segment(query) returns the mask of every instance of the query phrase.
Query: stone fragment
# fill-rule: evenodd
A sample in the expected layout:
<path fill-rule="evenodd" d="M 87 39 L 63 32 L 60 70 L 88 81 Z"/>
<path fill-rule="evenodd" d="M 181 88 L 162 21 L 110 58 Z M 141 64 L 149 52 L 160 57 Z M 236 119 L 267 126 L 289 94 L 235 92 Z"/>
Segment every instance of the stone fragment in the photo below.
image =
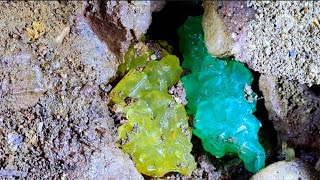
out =
<path fill-rule="evenodd" d="M 130 45 L 132 40 L 140 40 L 141 35 L 145 34 L 152 20 L 152 12 L 161 10 L 164 5 L 164 1 L 105 1 L 101 0 L 94 3 L 86 8 L 85 16 L 89 19 L 90 24 L 94 31 L 103 41 L 107 43 L 110 49 L 114 52 L 121 58 L 123 54 L 127 51 Z"/>
<path fill-rule="evenodd" d="M 305 4 L 297 2 L 285 1 L 240 1 L 205 1 L 204 5 L 205 11 L 203 24 L 204 26 L 206 45 L 211 54 L 218 57 L 223 57 L 227 55 L 234 55 L 238 61 L 246 63 L 250 68 L 263 74 L 289 80 L 295 80 L 302 84 L 306 84 L 310 86 L 314 84 L 320 84 L 320 80 L 319 76 L 320 72 L 320 54 L 318 50 L 320 43 L 318 23 L 320 10 L 320 2 L 315 1 Z"/>
<path fill-rule="evenodd" d="M 46 86 L 43 80 L 43 76 L 38 65 L 32 67 L 31 63 L 33 62 L 35 57 L 31 54 L 27 53 L 19 53 L 21 54 L 9 55 L 3 55 L 0 59 L 0 110 L 10 109 L 15 110 L 24 109 L 35 105 L 38 101 L 42 93 L 46 91 Z"/>
<path fill-rule="evenodd" d="M 204 3 L 205 13 L 204 11 L 203 26 L 206 41 L 205 42 L 209 53 L 215 56 L 219 57 L 223 57 L 232 55 L 231 52 L 233 41 L 231 37 L 230 32 L 224 22 L 222 18 L 221 18 L 216 10 L 218 7 L 218 2 L 216 1 L 205 1 Z"/>
<path fill-rule="evenodd" d="M 231 56 L 242 52 L 238 51 L 242 48 L 243 42 L 242 42 L 247 36 L 247 26 L 249 21 L 253 19 L 255 14 L 254 10 L 245 6 L 245 2 L 239 1 L 204 1 L 204 10 L 203 27 L 205 35 L 205 41 L 208 52 L 214 56 L 219 57 Z"/>
<path fill-rule="evenodd" d="M 103 147 L 98 152 L 94 152 L 91 157 L 89 162 L 84 164 L 84 163 L 79 164 L 79 168 L 74 171 L 69 173 L 67 177 L 71 179 L 88 179 L 92 180 L 103 179 L 109 179 L 128 180 L 126 179 L 142 180 L 144 179 L 141 174 L 137 172 L 131 160 L 119 149 L 112 147 Z"/>
<path fill-rule="evenodd" d="M 319 176 L 316 174 L 314 169 L 305 164 L 298 160 L 293 160 L 295 161 L 280 161 L 270 165 L 263 169 L 253 176 L 250 180 L 281 180 L 279 179 L 284 180 L 286 179 L 291 180 L 297 180 L 301 179 L 306 180 L 316 180 Z"/>
<path fill-rule="evenodd" d="M 320 151 L 320 100 L 319 87 L 317 86 L 310 88 L 306 85 L 300 84 L 298 82 L 279 79 L 273 77 L 261 76 L 259 80 L 259 87 L 263 94 L 266 108 L 269 114 L 269 118 L 273 123 L 279 137 L 282 141 L 287 142 L 291 146 L 295 148 L 308 148 L 306 149 L 314 148 Z"/>

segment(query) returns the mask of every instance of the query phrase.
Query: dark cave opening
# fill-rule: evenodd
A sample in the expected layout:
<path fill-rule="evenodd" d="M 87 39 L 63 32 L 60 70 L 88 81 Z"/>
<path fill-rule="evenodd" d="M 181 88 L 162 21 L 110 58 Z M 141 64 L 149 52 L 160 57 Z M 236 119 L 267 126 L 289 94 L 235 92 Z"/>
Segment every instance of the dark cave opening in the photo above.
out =
<path fill-rule="evenodd" d="M 320 85 L 312 85 L 310 88 L 310 89 L 316 96 L 320 96 Z"/>
<path fill-rule="evenodd" d="M 179 50 L 179 38 L 177 33 L 177 29 L 182 25 L 189 16 L 197 16 L 202 15 L 204 11 L 202 5 L 202 1 L 167 1 L 166 5 L 161 11 L 153 14 L 152 19 L 152 23 L 149 28 L 146 35 L 152 40 L 164 40 L 168 42 L 173 48 L 173 54 L 179 57 L 180 61 L 183 59 L 181 54 Z"/>
<path fill-rule="evenodd" d="M 276 161 L 277 161 L 277 151 L 278 151 L 280 147 L 279 146 L 277 137 L 277 133 L 272 122 L 269 119 L 268 112 L 265 106 L 265 101 L 263 97 L 263 95 L 260 89 L 259 88 L 259 79 L 261 74 L 255 71 L 251 70 L 252 76 L 253 74 L 254 80 L 251 86 L 253 91 L 257 94 L 258 98 L 256 108 L 257 109 L 254 113 L 255 116 L 261 121 L 262 125 L 260 129 L 259 134 L 260 141 L 266 150 L 267 149 L 266 147 L 272 151 L 266 151 L 267 156 L 266 161 L 266 165 L 270 164 Z"/>

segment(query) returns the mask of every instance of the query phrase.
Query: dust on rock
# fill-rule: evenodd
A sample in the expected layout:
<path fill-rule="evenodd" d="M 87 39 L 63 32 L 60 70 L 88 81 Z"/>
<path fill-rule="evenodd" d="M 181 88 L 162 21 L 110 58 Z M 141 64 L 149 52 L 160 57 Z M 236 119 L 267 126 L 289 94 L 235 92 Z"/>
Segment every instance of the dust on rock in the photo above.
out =
<path fill-rule="evenodd" d="M 186 98 L 186 94 L 185 90 L 182 85 L 182 82 L 180 81 L 178 81 L 177 85 L 172 86 L 169 90 L 168 92 L 170 93 L 175 100 L 176 102 L 180 103 L 184 106 L 188 103 Z"/>
<path fill-rule="evenodd" d="M 269 113 L 269 119 L 273 121 L 274 126 L 278 133 L 278 135 L 282 141 L 287 142 L 291 146 L 295 148 L 304 148 L 308 149 L 312 148 L 320 150 L 319 134 L 320 108 L 320 97 L 311 90 L 307 85 L 299 84 L 298 82 L 263 76 L 261 76 L 259 82 L 259 86 L 264 96 L 266 108 Z"/>
<path fill-rule="evenodd" d="M 142 177 L 134 168 L 130 158 L 121 157 L 126 155 L 115 147 L 115 129 L 113 119 L 109 116 L 107 91 L 111 88 L 106 84 L 115 74 L 118 64 L 118 60 L 114 52 L 110 50 L 108 45 L 100 39 L 92 30 L 87 20 L 82 14 L 87 2 L 70 1 L 72 2 L 42 1 L 40 2 L 1 2 L 0 33 L 0 83 L 0 121 L 0 168 L 6 170 L 2 173 L 11 173 L 20 172 L 27 173 L 27 178 L 31 179 L 48 178 L 66 178 L 71 172 L 86 173 L 80 169 L 90 166 L 95 166 L 96 153 L 101 152 L 101 148 L 105 146 L 115 152 L 107 155 L 109 159 L 102 160 L 108 167 L 108 161 L 118 161 L 117 158 L 121 158 L 121 164 L 113 165 L 113 169 L 121 168 L 118 177 L 123 173 L 123 177 Z M 35 22 L 43 25 L 44 29 L 36 38 L 29 38 L 27 27 L 36 30 L 33 26 Z M 102 175 L 106 176 L 115 177 L 111 172 L 107 171 Z"/>
<path fill-rule="evenodd" d="M 313 84 L 320 84 L 319 73 L 320 75 L 320 57 L 318 51 L 320 44 L 320 30 L 318 27 L 319 22 L 320 2 L 309 2 L 269 1 L 254 1 L 238 2 L 228 1 L 219 3 L 217 2 L 206 2 L 212 6 L 205 6 L 204 23 L 204 30 L 206 37 L 206 44 L 210 53 L 219 57 L 227 55 L 234 55 L 236 59 L 245 63 L 252 69 L 262 74 L 290 80 L 295 80 L 303 84 L 307 84 L 310 86 Z M 211 29 L 220 29 L 220 31 L 214 31 Z"/>
<path fill-rule="evenodd" d="M 152 20 L 152 12 L 158 11 L 162 9 L 165 3 L 166 2 L 162 1 L 129 1 L 131 2 L 123 1 L 98 1 L 98 3 L 89 3 L 89 5 L 86 9 L 85 16 L 90 20 L 89 22 L 94 31 L 99 37 L 99 38 L 108 43 L 108 45 L 112 51 L 116 52 L 118 57 L 122 60 L 122 55 L 126 52 L 129 47 L 132 40 L 139 40 L 142 35 L 145 34 Z"/>
<path fill-rule="evenodd" d="M 242 49 L 244 52 L 238 55 L 238 59 L 248 64 L 249 67 L 266 75 L 270 75 L 290 80 L 296 80 L 301 83 L 311 85 L 320 83 L 319 75 L 320 71 L 319 67 L 320 65 L 318 48 L 320 45 L 319 29 L 312 25 L 312 20 L 320 14 L 320 2 L 295 2 L 283 1 L 273 2 L 267 1 L 259 2 L 247 1 L 247 6 L 253 9 L 257 12 L 254 21 L 250 21 L 248 25 L 248 34 L 247 39 L 243 46 L 247 48 Z"/>

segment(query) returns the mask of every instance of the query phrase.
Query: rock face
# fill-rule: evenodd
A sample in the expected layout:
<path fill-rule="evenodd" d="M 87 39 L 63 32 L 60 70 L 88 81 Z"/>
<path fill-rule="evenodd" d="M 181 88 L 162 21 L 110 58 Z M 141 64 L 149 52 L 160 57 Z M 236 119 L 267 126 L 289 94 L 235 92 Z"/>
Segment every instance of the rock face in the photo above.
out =
<path fill-rule="evenodd" d="M 38 65 L 31 66 L 33 58 L 31 53 L 24 52 L 26 53 L 21 53 L 10 56 L 11 55 L 6 55 L 2 56 L 0 63 L 0 88 L 1 86 L 0 95 L 0 111 L 8 108 L 15 110 L 26 108 L 33 106 L 37 103 L 40 97 L 45 90 L 42 74 Z"/>
<path fill-rule="evenodd" d="M 205 6 L 204 28 L 206 35 L 206 44 L 211 54 L 215 56 L 235 55 L 238 60 L 247 63 L 250 68 L 265 75 L 270 75 L 290 80 L 296 80 L 301 83 L 310 85 L 315 84 L 320 84 L 320 80 L 319 76 L 320 70 L 320 52 L 317 50 L 320 44 L 319 32 L 320 32 L 319 24 L 320 2 L 308 2 L 304 3 L 284 1 L 272 2 L 267 1 L 259 2 L 254 1 L 240 2 L 231 1 L 215 2 L 208 1 L 204 4 L 212 4 Z M 216 31 L 213 29 L 221 29 Z"/>
<path fill-rule="evenodd" d="M 230 35 L 229 31 L 222 18 L 221 18 L 216 10 L 218 5 L 218 1 L 205 1 L 204 4 L 205 10 L 203 18 L 203 27 L 206 41 L 205 41 L 208 52 L 209 52 L 214 56 L 221 57 L 228 56 L 232 55 L 231 50 L 233 43 L 232 39 Z"/>
<path fill-rule="evenodd" d="M 253 19 L 255 14 L 254 10 L 245 6 L 245 2 L 237 1 L 204 1 L 204 10 L 203 29 L 204 29 L 206 46 L 208 48 L 208 52 L 214 56 L 218 57 L 222 57 L 234 55 L 238 49 L 237 46 L 242 42 L 244 37 L 246 37 L 246 26 L 249 21 Z"/>
<path fill-rule="evenodd" d="M 50 1 L 34 2 L 22 2 L 0 2 L 0 129 L 0 170 L 0 177 L 5 172 L 14 172 L 18 170 L 28 179 L 59 179 L 73 176 L 78 177 L 115 179 L 120 176 L 126 179 L 142 179 L 141 175 L 137 172 L 130 159 L 121 151 L 114 146 L 114 120 L 109 116 L 107 92 L 110 88 L 107 83 L 114 76 L 121 57 L 121 53 L 126 51 L 124 46 L 116 45 L 129 43 L 135 38 L 127 37 L 127 32 L 133 31 L 136 39 L 146 31 L 151 21 L 151 11 L 158 7 L 151 3 L 147 4 L 121 2 L 117 5 L 103 6 L 97 2 L 90 4 L 75 1 L 67 2 Z M 103 19 L 105 29 L 98 31 L 94 28 L 95 21 L 89 17 L 93 16 L 92 7 L 100 8 L 107 7 L 108 12 L 117 12 L 112 19 Z M 111 38 L 102 38 L 100 33 L 113 34 L 117 39 L 118 30 L 125 35 L 115 41 Z M 145 19 L 136 27 L 138 20 Z M 108 24 L 117 29 L 108 29 Z M 106 169 L 97 168 L 102 164 Z M 113 24 L 120 19 L 121 24 Z M 133 13 L 132 9 L 138 11 Z"/>
<path fill-rule="evenodd" d="M 263 94 L 266 108 L 269 113 L 269 118 L 273 123 L 281 140 L 288 142 L 290 146 L 301 148 L 314 148 L 320 151 L 320 103 L 319 90 L 314 91 L 314 88 L 309 88 L 308 86 L 297 83 L 298 82 L 280 80 L 276 78 L 261 76 L 259 82 L 259 87 Z"/>
<path fill-rule="evenodd" d="M 313 172 L 316 170 L 314 170 L 305 164 L 304 164 L 298 160 L 294 161 L 288 161 L 290 162 L 283 161 L 277 162 L 268 166 L 264 169 L 263 169 L 253 176 L 250 180 L 267 180 L 280 179 L 278 180 L 290 179 L 299 180 L 297 179 L 310 180 L 316 180 L 318 176 Z"/>
<path fill-rule="evenodd" d="M 129 2 L 125 1 L 107 1 L 99 0 L 98 2 L 88 6 L 86 9 L 85 16 L 91 21 L 89 21 L 94 31 L 103 41 L 107 42 L 111 50 L 118 53 L 119 56 L 127 51 L 130 45 L 132 39 L 138 40 L 147 30 L 152 20 L 152 12 L 161 10 L 164 5 L 164 1 L 133 1 Z"/>
<path fill-rule="evenodd" d="M 69 174 L 68 178 L 73 179 L 111 179 L 126 180 L 128 179 L 141 180 L 145 179 L 139 173 L 135 173 L 136 170 L 131 161 L 121 150 L 113 147 L 105 147 L 100 149 L 101 151 L 93 153 L 91 158 L 90 163 L 81 164 L 79 168 Z"/>

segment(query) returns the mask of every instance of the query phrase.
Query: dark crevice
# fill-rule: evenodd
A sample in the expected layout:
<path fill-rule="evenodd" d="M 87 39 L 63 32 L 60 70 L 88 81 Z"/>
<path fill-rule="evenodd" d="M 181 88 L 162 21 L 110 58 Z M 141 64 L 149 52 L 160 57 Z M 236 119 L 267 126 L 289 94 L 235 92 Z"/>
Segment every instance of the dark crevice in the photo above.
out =
<path fill-rule="evenodd" d="M 122 42 L 125 42 L 127 33 L 127 31 L 119 20 L 115 21 L 113 15 L 108 14 L 106 11 L 106 1 L 100 0 L 97 2 L 98 6 L 97 7 L 93 7 L 96 5 L 93 5 L 89 4 L 86 8 L 84 12 L 84 14 L 85 18 L 90 21 L 88 21 L 93 31 L 98 37 L 99 39 L 108 44 L 108 47 L 114 52 L 115 52 L 118 57 L 121 57 L 121 54 Z"/>
<path fill-rule="evenodd" d="M 255 71 L 251 70 L 252 75 L 253 73 L 254 80 L 251 86 L 253 91 L 257 94 L 258 98 L 256 108 L 257 109 L 255 113 L 254 114 L 257 118 L 262 124 L 262 126 L 259 132 L 259 135 L 260 141 L 266 151 L 267 156 L 266 161 L 266 165 L 270 164 L 276 161 L 277 161 L 277 151 L 279 150 L 278 143 L 277 133 L 272 122 L 272 121 L 269 120 L 268 112 L 265 106 L 265 101 L 263 97 L 263 95 L 260 89 L 259 88 L 259 79 L 261 74 Z"/>
<path fill-rule="evenodd" d="M 153 14 L 152 19 L 152 23 L 149 28 L 147 34 L 148 38 L 154 40 L 164 40 L 168 42 L 173 48 L 173 54 L 179 57 L 180 60 L 182 60 L 182 55 L 179 50 L 179 38 L 177 33 L 177 29 L 187 20 L 188 16 L 197 16 L 202 15 L 204 11 L 202 5 L 202 1 L 168 1 L 163 9 L 159 12 Z"/>
<path fill-rule="evenodd" d="M 320 85 L 313 85 L 310 87 L 310 91 L 314 93 L 316 96 L 320 96 Z"/>

